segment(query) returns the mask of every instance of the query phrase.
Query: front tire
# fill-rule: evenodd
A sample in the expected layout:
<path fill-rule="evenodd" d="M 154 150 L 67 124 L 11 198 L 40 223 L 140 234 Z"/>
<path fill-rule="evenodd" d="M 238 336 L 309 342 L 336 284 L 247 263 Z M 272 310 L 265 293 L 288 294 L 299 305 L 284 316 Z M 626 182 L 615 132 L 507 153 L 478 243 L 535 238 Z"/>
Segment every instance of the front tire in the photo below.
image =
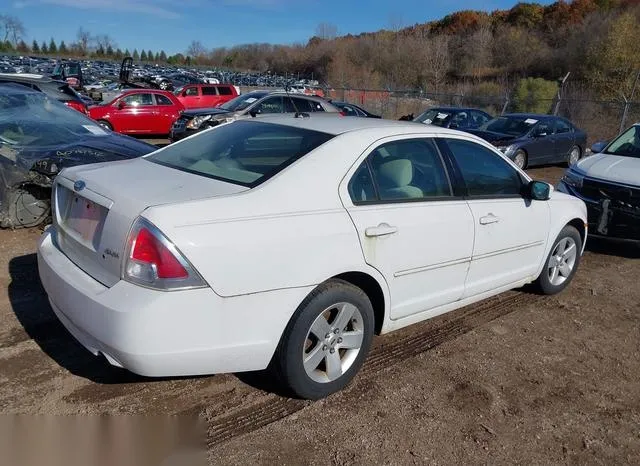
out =
<path fill-rule="evenodd" d="M 314 400 L 323 398 L 344 388 L 361 368 L 370 347 L 374 331 L 374 313 L 370 300 L 362 290 L 347 282 L 340 280 L 331 280 L 322 284 L 311 293 L 301 304 L 287 326 L 272 360 L 269 370 L 276 376 L 285 390 L 296 397 Z"/>
<path fill-rule="evenodd" d="M 113 128 L 111 124 L 105 120 L 98 120 L 97 122 L 101 127 L 110 131 L 113 131 Z"/>
<path fill-rule="evenodd" d="M 566 225 L 557 237 L 545 262 L 545 265 L 541 273 L 536 282 L 537 287 L 543 294 L 550 295 L 556 294 L 564 290 L 570 283 L 575 275 L 579 265 L 581 257 L 581 253 L 582 239 L 577 229 L 570 225 Z"/>

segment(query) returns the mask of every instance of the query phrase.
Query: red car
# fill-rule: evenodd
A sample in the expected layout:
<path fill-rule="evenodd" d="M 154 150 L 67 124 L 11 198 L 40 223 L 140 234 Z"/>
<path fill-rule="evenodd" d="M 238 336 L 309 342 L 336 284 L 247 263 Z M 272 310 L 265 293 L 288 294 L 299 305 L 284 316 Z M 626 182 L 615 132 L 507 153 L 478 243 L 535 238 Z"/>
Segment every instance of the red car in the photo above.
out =
<path fill-rule="evenodd" d="M 89 108 L 89 115 L 102 126 L 120 133 L 134 135 L 148 134 L 159 135 L 169 134 L 172 125 L 179 117 L 184 107 L 173 94 L 167 91 L 148 89 L 132 89 L 124 91 L 109 103 Z"/>
<path fill-rule="evenodd" d="M 186 84 L 173 92 L 178 99 L 187 109 L 198 108 L 212 108 L 224 103 L 238 96 L 238 91 L 232 84 Z"/>

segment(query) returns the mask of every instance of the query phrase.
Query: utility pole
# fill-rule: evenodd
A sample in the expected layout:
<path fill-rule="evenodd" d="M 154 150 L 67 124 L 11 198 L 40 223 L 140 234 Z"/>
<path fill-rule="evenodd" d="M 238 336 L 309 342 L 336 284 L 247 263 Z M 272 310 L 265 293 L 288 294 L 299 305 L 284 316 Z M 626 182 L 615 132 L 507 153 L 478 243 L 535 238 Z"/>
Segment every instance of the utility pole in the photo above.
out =
<path fill-rule="evenodd" d="M 623 93 L 623 98 L 625 102 L 622 119 L 621 121 L 619 133 L 620 135 L 626 127 L 626 122 L 628 115 L 629 106 L 633 100 L 634 96 L 640 76 L 640 70 L 638 70 L 635 78 L 630 97 L 627 99 Z"/>
<path fill-rule="evenodd" d="M 557 116 L 559 111 L 565 84 L 569 77 L 571 73 L 572 72 L 568 72 L 564 77 L 559 80 L 559 84 L 560 84 L 557 95 L 557 99 L 553 114 L 553 115 Z"/>

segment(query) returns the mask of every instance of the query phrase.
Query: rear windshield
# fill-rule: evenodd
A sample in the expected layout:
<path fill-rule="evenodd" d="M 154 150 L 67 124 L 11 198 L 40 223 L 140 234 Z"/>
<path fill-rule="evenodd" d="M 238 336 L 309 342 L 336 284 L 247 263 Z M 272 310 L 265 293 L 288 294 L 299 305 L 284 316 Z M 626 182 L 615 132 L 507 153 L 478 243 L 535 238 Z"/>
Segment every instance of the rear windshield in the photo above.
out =
<path fill-rule="evenodd" d="M 191 173 L 245 186 L 254 187 L 269 179 L 300 158 L 331 139 L 333 135 L 310 130 L 281 125 L 250 121 L 237 121 L 202 133 L 196 136 L 170 146 L 148 157 L 150 161 Z"/>

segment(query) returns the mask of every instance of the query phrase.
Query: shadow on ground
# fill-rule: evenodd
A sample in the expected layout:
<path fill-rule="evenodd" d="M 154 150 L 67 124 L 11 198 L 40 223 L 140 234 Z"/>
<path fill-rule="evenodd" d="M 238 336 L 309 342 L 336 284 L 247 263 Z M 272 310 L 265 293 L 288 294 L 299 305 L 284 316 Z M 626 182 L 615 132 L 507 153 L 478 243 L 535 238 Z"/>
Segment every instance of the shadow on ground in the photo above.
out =
<path fill-rule="evenodd" d="M 11 282 L 8 288 L 8 295 L 13 311 L 29 337 L 34 340 L 43 351 L 58 364 L 73 374 L 101 384 L 113 384 L 143 382 L 159 379 L 151 379 L 136 375 L 128 371 L 111 366 L 103 357 L 96 357 L 84 348 L 64 327 L 59 321 L 52 310 L 40 281 L 37 268 L 37 259 L 35 254 L 30 254 L 12 259 L 9 264 L 9 273 L 11 277 Z"/>
<path fill-rule="evenodd" d="M 608 239 L 599 237 L 589 236 L 587 241 L 586 250 L 596 254 L 611 256 L 615 256 L 630 259 L 636 259 L 640 258 L 640 244 L 632 242 Z"/>

